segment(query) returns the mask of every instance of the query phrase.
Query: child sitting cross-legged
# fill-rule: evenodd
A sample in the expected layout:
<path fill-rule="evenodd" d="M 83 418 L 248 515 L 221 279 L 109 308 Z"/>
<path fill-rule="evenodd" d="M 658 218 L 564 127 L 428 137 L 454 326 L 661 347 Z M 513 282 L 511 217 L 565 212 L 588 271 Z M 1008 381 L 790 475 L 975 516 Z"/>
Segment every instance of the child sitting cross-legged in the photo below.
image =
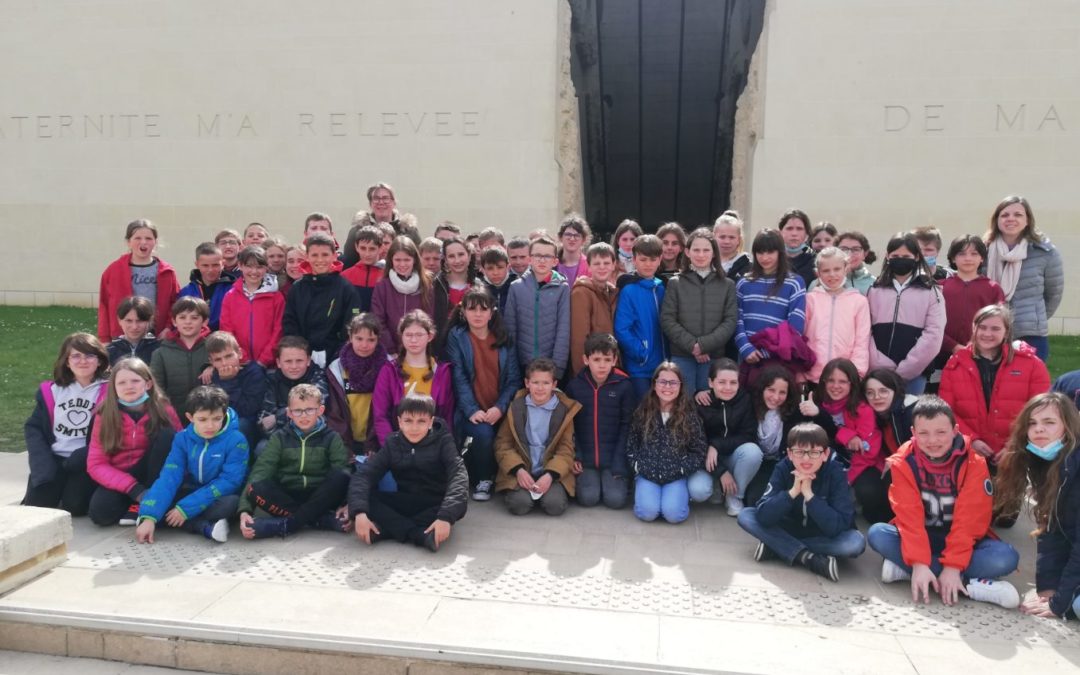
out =
<path fill-rule="evenodd" d="M 815 423 L 800 423 L 792 428 L 787 437 L 787 457 L 775 466 L 766 492 L 756 506 L 743 508 L 738 516 L 738 525 L 760 541 L 753 557 L 759 562 L 771 558 L 780 558 L 792 565 L 797 563 L 834 582 L 838 581 L 837 557 L 855 558 L 864 551 L 866 542 L 863 536 L 854 526 L 855 508 L 843 467 L 830 459 L 829 438 L 824 429 Z"/>
<path fill-rule="evenodd" d="M 582 405 L 555 389 L 556 365 L 551 359 L 540 357 L 529 363 L 526 369 L 524 390 L 519 391 L 510 405 L 495 440 L 495 455 L 497 467 L 495 490 L 504 494 L 507 507 L 513 515 L 525 515 L 538 505 L 549 515 L 562 515 L 575 491 L 573 428 L 573 419 Z"/>
<path fill-rule="evenodd" d="M 435 551 L 449 538 L 452 526 L 467 513 L 468 475 L 451 433 L 440 419 L 435 417 L 436 405 L 430 396 L 410 395 L 401 399 L 396 408 L 398 431 L 392 433 L 381 448 L 353 476 L 349 490 L 349 513 L 359 539 L 368 544 L 387 538 L 422 546 Z M 380 491 L 376 485 L 391 470 L 398 484 L 395 492 Z"/>
<path fill-rule="evenodd" d="M 335 511 L 343 504 L 349 481 L 347 470 L 348 454 L 340 436 L 328 427 L 323 419 L 322 393 L 314 385 L 303 384 L 295 386 L 290 394 L 287 412 L 290 422 L 287 427 L 275 432 L 254 465 L 239 503 L 241 534 L 248 539 L 290 535 L 308 527 L 340 532 L 346 531 L 349 524 L 341 520 Z M 252 517 L 256 506 L 270 516 Z"/>
<path fill-rule="evenodd" d="M 868 531 L 869 546 L 883 556 L 882 581 L 886 583 L 910 579 L 913 602 L 930 602 L 931 588 L 938 592 L 946 605 L 955 605 L 961 593 L 976 600 L 1013 608 L 1019 605 L 1019 592 L 1009 583 L 998 579 L 1012 573 L 1018 567 L 1019 555 L 1012 546 L 996 538 L 990 527 L 993 508 L 993 491 L 986 460 L 972 448 L 970 440 L 961 434 L 953 412 L 944 400 L 936 396 L 922 396 L 912 410 L 913 438 L 902 446 L 887 462 L 892 476 L 889 499 L 896 517 L 891 524 L 876 523 Z"/>
<path fill-rule="evenodd" d="M 175 435 L 170 451 L 158 476 L 140 502 L 136 538 L 139 543 L 153 543 L 156 526 L 162 520 L 171 527 L 180 528 L 218 542 L 225 542 L 229 531 L 228 520 L 236 511 L 240 491 L 247 471 L 249 451 L 247 441 L 238 429 L 236 415 L 229 408 L 228 395 L 219 387 L 199 386 L 190 393 L 185 404 L 189 426 Z"/>
<path fill-rule="evenodd" d="M 299 336 L 284 336 L 278 344 L 276 350 L 276 361 L 277 369 L 267 374 L 267 389 L 258 417 L 260 426 L 267 437 L 256 444 L 254 453 L 256 457 L 261 453 L 272 433 L 285 427 L 289 422 L 287 414 L 289 393 L 297 384 L 311 384 L 319 388 L 325 403 L 328 396 L 328 383 L 325 371 L 312 361 L 310 355 L 310 348 L 306 340 Z"/>

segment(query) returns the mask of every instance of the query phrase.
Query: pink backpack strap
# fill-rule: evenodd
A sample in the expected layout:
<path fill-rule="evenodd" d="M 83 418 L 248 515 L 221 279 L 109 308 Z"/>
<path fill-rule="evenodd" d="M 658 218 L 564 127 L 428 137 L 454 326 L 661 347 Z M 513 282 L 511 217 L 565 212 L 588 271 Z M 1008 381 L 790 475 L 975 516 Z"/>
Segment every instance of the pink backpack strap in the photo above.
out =
<path fill-rule="evenodd" d="M 50 428 L 55 424 L 54 416 L 55 400 L 52 391 L 53 381 L 45 381 L 40 384 L 40 391 L 46 406 L 50 421 Z"/>

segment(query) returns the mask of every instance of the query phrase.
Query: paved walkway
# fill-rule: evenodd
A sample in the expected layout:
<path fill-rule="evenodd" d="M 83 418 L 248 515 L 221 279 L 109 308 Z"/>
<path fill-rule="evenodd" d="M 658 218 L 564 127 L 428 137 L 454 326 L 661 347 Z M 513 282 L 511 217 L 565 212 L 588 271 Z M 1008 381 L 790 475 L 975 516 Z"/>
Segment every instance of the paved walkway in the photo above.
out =
<path fill-rule="evenodd" d="M 573 508 L 562 517 L 512 517 L 497 503 L 471 504 L 469 513 L 439 554 L 389 542 L 366 548 L 352 537 L 311 531 L 286 540 L 247 542 L 236 533 L 225 546 L 176 531 L 162 533 L 154 546 L 135 545 L 131 528 L 99 528 L 77 519 L 71 557 L 65 565 L 0 599 L 0 619 L 41 621 L 253 644 L 350 651 L 428 659 L 456 659 L 536 670 L 672 672 L 714 671 L 828 673 L 955 673 L 958 668 L 978 668 L 981 674 L 1037 669 L 1041 672 L 1068 672 L 1080 666 L 1080 634 L 1075 623 L 1038 619 L 968 600 L 955 607 L 912 605 L 907 583 L 884 586 L 879 582 L 880 558 L 870 550 L 857 560 L 841 563 L 839 585 L 779 563 L 753 563 L 753 541 L 717 506 L 696 507 L 689 521 L 678 526 L 640 523 L 627 511 Z M 1024 553 L 1020 569 L 1010 580 L 1024 592 L 1032 588 L 1034 547 L 1023 521 L 1004 536 Z M 9 497 L 17 468 L 13 456 L 0 456 L 0 497 Z"/>

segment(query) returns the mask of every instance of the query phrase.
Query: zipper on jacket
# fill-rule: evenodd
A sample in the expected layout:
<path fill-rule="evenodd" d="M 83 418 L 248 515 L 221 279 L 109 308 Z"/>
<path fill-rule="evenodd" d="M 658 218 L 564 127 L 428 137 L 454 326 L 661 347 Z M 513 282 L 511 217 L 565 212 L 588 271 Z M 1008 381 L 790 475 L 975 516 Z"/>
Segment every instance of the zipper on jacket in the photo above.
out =
<path fill-rule="evenodd" d="M 305 489 L 307 486 L 307 478 L 304 473 L 304 469 L 306 461 L 306 437 L 300 437 L 301 445 L 301 454 L 299 470 L 302 480 L 302 485 Z"/>
<path fill-rule="evenodd" d="M 598 399 L 599 387 L 594 384 L 594 407 L 593 420 L 594 442 L 594 459 L 596 467 L 599 469 L 600 464 L 599 459 L 598 423 Z"/>
<path fill-rule="evenodd" d="M 887 352 L 887 355 L 890 360 L 893 359 L 892 350 L 893 341 L 895 336 L 896 323 L 898 315 L 900 301 L 903 290 L 907 287 L 905 287 L 896 292 L 896 299 L 894 305 L 894 313 L 892 318 L 892 322 Z"/>
<path fill-rule="evenodd" d="M 199 473 L 198 478 L 200 484 L 204 484 L 203 475 L 203 460 L 208 449 L 209 441 L 204 439 L 204 446 L 199 456 L 198 465 L 198 469 Z"/>
<path fill-rule="evenodd" d="M 835 306 L 838 296 L 834 294 L 831 298 L 832 305 L 831 309 L 829 327 L 829 337 L 828 358 L 826 359 L 826 363 L 832 360 L 832 350 L 834 338 L 834 323 L 836 307 Z"/>
<path fill-rule="evenodd" d="M 539 285 L 539 281 L 537 281 L 537 289 L 534 295 L 534 314 L 533 335 L 534 339 L 533 354 L 533 358 L 537 358 L 539 355 L 539 321 L 540 315 L 539 311 L 540 301 L 540 293 L 541 289 Z"/>
<path fill-rule="evenodd" d="M 249 360 L 255 361 L 256 357 L 254 349 L 254 304 L 255 296 L 253 296 L 249 301 Z"/>

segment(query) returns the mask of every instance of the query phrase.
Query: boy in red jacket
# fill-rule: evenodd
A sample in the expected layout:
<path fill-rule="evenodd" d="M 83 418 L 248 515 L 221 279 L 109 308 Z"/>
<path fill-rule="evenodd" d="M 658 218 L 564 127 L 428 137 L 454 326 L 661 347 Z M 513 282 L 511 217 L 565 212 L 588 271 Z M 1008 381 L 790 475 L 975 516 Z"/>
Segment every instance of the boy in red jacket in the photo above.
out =
<path fill-rule="evenodd" d="M 383 236 L 378 228 L 366 226 L 359 229 L 356 236 L 355 248 L 359 262 L 341 272 L 341 277 L 353 284 L 356 288 L 360 303 L 360 312 L 370 312 L 373 289 L 383 275 L 383 269 L 377 266 Z"/>
<path fill-rule="evenodd" d="M 888 461 L 893 476 L 888 498 L 896 515 L 891 524 L 877 523 L 868 532 L 868 544 L 885 558 L 882 570 L 882 582 L 887 583 L 910 579 L 913 601 L 930 602 L 930 587 L 940 594 L 944 605 L 954 605 L 962 593 L 975 600 L 1013 608 L 1019 606 L 1019 594 L 1011 584 L 997 579 L 1016 571 L 1020 556 L 1013 547 L 997 539 L 990 528 L 993 497 L 993 489 L 985 459 L 971 449 L 969 440 L 960 433 L 952 411 L 944 400 L 928 394 L 920 398 L 912 412 L 912 439 L 900 447 Z"/>

